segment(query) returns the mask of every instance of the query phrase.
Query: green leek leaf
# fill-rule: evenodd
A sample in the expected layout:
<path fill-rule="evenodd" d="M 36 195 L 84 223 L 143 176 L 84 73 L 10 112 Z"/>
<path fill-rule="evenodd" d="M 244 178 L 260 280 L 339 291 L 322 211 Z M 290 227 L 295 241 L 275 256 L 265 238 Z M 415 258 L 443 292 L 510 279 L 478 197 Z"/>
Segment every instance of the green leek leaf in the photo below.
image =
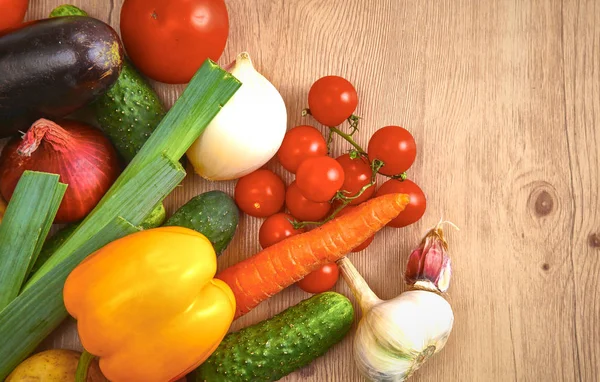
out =
<path fill-rule="evenodd" d="M 29 280 L 25 286 L 25 291 L 50 271 L 61 264 L 85 243 L 89 242 L 98 232 L 116 219 L 120 217 L 136 226 L 153 210 L 156 204 L 164 199 L 185 177 L 185 172 L 179 163 L 171 160 L 164 156 L 160 156 L 151 162 L 120 188 L 117 196 L 108 199 L 101 210 L 95 209 L 77 228 L 69 237 Z M 95 247 L 88 254 L 101 248 L 105 243 L 100 240 L 101 244 Z M 140 190 L 147 190 L 145 193 Z"/>
<path fill-rule="evenodd" d="M 102 246 L 121 237 L 138 231 L 139 229 L 123 219 L 118 218 L 113 222 L 107 225 L 92 238 L 75 251 L 70 257 L 47 273 L 36 283 L 22 293 L 0 312 L 0 376 L 0 380 L 4 379 L 27 355 L 67 317 L 67 313 L 64 307 L 62 291 L 67 277 L 72 269 L 90 253 Z"/>
<path fill-rule="evenodd" d="M 19 181 L 7 209 L 0 228 L 0 310 L 6 306 L 17 296 L 28 273 L 39 253 L 57 212 L 67 187 L 65 184 L 59 183 L 59 176 L 55 174 L 25 171 Z"/>

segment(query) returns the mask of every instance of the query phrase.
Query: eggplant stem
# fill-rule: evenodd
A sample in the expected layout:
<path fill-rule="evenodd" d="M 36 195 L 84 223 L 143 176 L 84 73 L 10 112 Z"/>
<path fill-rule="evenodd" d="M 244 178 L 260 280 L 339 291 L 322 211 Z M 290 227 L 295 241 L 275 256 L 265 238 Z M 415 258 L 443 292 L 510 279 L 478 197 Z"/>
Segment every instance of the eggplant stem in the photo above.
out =
<path fill-rule="evenodd" d="M 382 302 L 380 298 L 372 291 L 367 283 L 347 257 L 344 257 L 336 262 L 342 272 L 342 276 L 350 288 L 355 297 L 358 301 L 364 315 L 375 306 Z"/>
<path fill-rule="evenodd" d="M 95 356 L 84 350 L 80 357 L 77 365 L 75 378 L 75 382 L 87 382 L 88 372 L 91 363 L 95 357 Z"/>

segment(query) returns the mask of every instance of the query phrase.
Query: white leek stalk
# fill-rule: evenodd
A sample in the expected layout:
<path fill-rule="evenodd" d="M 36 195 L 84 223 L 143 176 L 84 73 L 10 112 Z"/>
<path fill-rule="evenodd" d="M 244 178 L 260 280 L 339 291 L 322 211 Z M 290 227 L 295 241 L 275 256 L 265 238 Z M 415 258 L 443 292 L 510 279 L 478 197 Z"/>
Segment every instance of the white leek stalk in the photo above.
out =
<path fill-rule="evenodd" d="M 371 381 L 403 381 L 410 377 L 429 357 L 438 352 L 444 347 L 452 329 L 454 318 L 450 305 L 440 294 L 448 289 L 450 277 L 450 261 L 446 251 L 447 247 L 441 227 L 438 225 L 427 234 L 420 246 L 410 256 L 405 276 L 407 283 L 415 288 L 385 302 L 376 296 L 349 260 L 345 258 L 338 261 L 344 278 L 359 302 L 363 314 L 354 339 L 354 356 L 357 367 L 363 376 Z"/>
<path fill-rule="evenodd" d="M 239 54 L 229 70 L 243 85 L 222 109 L 186 153 L 196 172 L 208 180 L 229 180 L 239 178 L 261 167 L 275 155 L 282 143 L 287 127 L 287 113 L 283 99 L 275 87 L 255 69 L 248 53 Z"/>

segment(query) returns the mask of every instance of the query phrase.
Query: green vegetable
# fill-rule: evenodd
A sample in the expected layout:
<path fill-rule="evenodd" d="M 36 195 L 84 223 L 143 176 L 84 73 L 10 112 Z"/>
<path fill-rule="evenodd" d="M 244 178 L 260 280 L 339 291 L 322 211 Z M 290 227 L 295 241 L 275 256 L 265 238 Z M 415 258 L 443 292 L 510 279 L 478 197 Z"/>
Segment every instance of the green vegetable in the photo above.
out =
<path fill-rule="evenodd" d="M 341 341 L 350 329 L 354 319 L 354 310 L 349 300 L 344 296 L 334 292 L 325 292 L 303 301 L 268 320 L 227 335 L 214 353 L 195 371 L 192 380 L 196 382 L 207 381 L 213 382 L 224 381 L 275 381 L 308 364 L 325 353 L 335 344 Z"/>
<path fill-rule="evenodd" d="M 166 112 L 158 96 L 144 78 L 136 70 L 129 60 L 125 59 L 123 63 L 123 68 L 117 81 L 107 93 L 101 96 L 91 105 L 100 127 L 110 139 L 120 154 L 127 162 L 131 161 L 144 144 L 163 118 Z M 88 15 L 85 11 L 71 5 L 62 5 L 53 10 L 49 16 Z"/>
<path fill-rule="evenodd" d="M 241 85 L 233 76 L 208 59 L 193 78 L 182 95 L 139 152 L 97 206 L 75 231 L 30 279 L 19 296 L 0 312 L 0 381 L 4 378 L 67 316 L 62 300 L 62 288 L 68 275 L 85 257 L 108 243 L 138 230 L 138 226 L 158 203 L 179 184 L 185 175 L 185 171 L 177 161 L 198 137 L 210 122 Z"/>
<path fill-rule="evenodd" d="M 101 128 L 111 140 L 121 155 L 127 162 L 131 161 L 144 144 L 165 115 L 165 110 L 158 96 L 146 81 L 126 58 L 124 62 L 122 71 L 115 85 L 105 94 L 92 104 L 97 119 Z"/>
<path fill-rule="evenodd" d="M 165 222 L 166 218 L 166 211 L 163 203 L 159 203 L 152 211 L 144 220 L 140 225 L 140 228 L 144 229 L 148 229 L 155 228 L 161 226 Z"/>
<path fill-rule="evenodd" d="M 52 10 L 49 16 L 52 17 L 75 16 L 88 16 L 87 12 L 84 11 L 76 7 L 76 6 L 64 4 Z"/>
<path fill-rule="evenodd" d="M 212 243 L 216 253 L 220 255 L 222 251 L 226 248 L 231 241 L 237 228 L 239 216 L 239 211 L 234 201 L 226 193 L 219 191 L 211 191 L 199 195 L 193 198 L 173 214 L 164 225 L 167 226 L 179 226 L 192 229 L 206 236 Z"/>
<path fill-rule="evenodd" d="M 3 222 L 0 226 L 0 311 L 10 303 L 18 295 L 25 280 L 29 270 L 37 258 L 57 212 L 67 187 L 65 184 L 59 183 L 59 175 L 36 172 L 25 171 L 19 181 L 7 207 Z"/>
<path fill-rule="evenodd" d="M 30 272 L 30 275 L 36 273 L 39 269 L 50 257 L 69 237 L 76 229 L 79 226 L 76 224 L 66 226 L 47 239 L 43 246 L 41 251 L 36 260 Z"/>
<path fill-rule="evenodd" d="M 72 224 L 64 227 L 46 240 L 38 257 L 30 272 L 31 275 L 38 271 L 41 267 L 51 256 L 70 236 L 77 228 L 79 224 Z M 140 225 L 140 229 L 149 229 L 161 226 L 165 220 L 166 216 L 166 212 L 163 204 L 161 202 L 146 218 Z"/>

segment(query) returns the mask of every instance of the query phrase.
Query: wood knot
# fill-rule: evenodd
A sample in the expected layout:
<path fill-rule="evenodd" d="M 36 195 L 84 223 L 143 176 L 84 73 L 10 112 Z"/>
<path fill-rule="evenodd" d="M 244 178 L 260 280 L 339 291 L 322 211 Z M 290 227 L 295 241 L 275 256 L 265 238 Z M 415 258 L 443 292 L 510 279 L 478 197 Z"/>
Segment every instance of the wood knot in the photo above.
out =
<path fill-rule="evenodd" d="M 591 233 L 588 237 L 588 245 L 592 248 L 600 248 L 600 235 L 597 233 Z"/>
<path fill-rule="evenodd" d="M 544 182 L 534 189 L 530 195 L 529 200 L 529 207 L 533 213 L 536 217 L 541 218 L 545 217 L 549 215 L 554 211 L 555 207 L 555 203 L 556 195 L 555 191 L 550 184 Z"/>
<path fill-rule="evenodd" d="M 551 195 L 546 190 L 542 190 L 537 196 L 535 200 L 534 209 L 535 214 L 539 217 L 547 216 L 553 209 L 554 205 L 554 201 Z"/>
<path fill-rule="evenodd" d="M 543 269 L 541 270 L 548 271 L 550 269 L 550 265 L 547 263 L 543 263 L 541 267 Z"/>

